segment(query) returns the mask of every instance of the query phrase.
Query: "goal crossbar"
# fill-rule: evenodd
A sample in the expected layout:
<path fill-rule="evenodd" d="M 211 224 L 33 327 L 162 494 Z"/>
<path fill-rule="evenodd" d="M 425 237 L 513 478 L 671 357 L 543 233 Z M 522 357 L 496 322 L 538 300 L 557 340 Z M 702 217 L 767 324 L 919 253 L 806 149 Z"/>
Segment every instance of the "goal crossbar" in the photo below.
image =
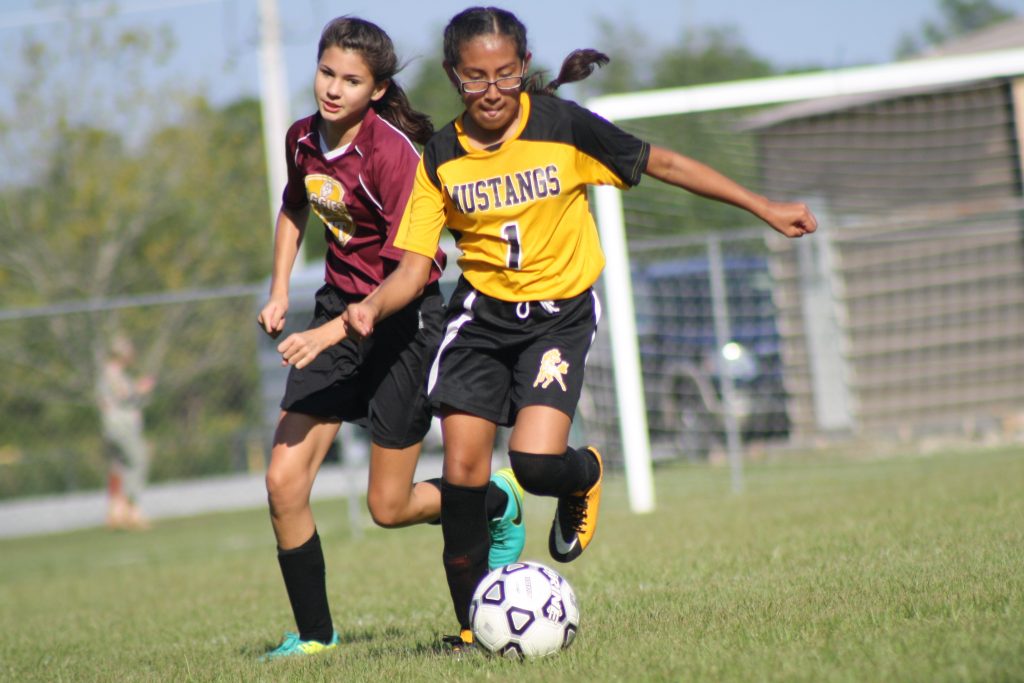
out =
<path fill-rule="evenodd" d="M 1014 76 L 1024 73 L 1024 48 L 965 55 L 920 59 L 888 64 L 858 67 L 791 75 L 601 96 L 588 100 L 586 107 L 611 121 L 619 121 L 787 102 L 871 93 L 881 93 L 915 87 L 960 83 L 991 78 Z"/>

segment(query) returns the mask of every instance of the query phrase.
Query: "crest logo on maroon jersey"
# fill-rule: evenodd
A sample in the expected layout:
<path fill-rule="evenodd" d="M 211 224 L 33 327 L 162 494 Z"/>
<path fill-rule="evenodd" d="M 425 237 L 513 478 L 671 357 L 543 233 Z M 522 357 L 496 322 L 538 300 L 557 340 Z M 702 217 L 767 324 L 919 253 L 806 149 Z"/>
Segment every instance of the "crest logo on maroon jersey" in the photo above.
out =
<path fill-rule="evenodd" d="M 313 210 L 322 221 L 335 240 L 342 246 L 346 246 L 356 232 L 356 225 L 343 200 L 345 195 L 344 187 L 335 179 L 328 175 L 316 174 L 305 175 L 305 184 L 310 205 Z"/>

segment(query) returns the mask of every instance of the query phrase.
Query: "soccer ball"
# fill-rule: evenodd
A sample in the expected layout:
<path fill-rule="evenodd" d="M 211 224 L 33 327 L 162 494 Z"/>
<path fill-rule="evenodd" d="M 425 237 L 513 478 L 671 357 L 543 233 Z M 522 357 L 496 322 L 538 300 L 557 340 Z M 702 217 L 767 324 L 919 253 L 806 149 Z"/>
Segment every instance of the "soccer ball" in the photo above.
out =
<path fill-rule="evenodd" d="M 574 591 L 566 580 L 558 572 L 540 563 L 524 561 L 497 568 L 486 575 L 478 585 L 471 600 L 469 616 L 475 642 L 487 651 L 514 659 L 532 659 L 550 655 L 570 646 L 578 631 L 579 611 Z"/>

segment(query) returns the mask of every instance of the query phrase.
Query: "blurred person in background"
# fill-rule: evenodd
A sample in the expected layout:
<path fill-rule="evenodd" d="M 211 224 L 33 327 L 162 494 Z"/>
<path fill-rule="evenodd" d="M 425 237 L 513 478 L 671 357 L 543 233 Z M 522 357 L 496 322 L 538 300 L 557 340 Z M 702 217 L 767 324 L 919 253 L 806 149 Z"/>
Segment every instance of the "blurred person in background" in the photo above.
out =
<path fill-rule="evenodd" d="M 98 387 L 103 436 L 106 443 L 108 462 L 108 507 L 106 519 L 107 527 L 117 530 L 142 530 L 150 528 L 150 522 L 142 512 L 139 501 L 146 484 L 151 456 L 151 448 L 144 434 L 143 407 L 155 384 L 154 377 L 147 375 L 136 376 L 131 373 L 136 360 L 134 344 L 128 337 L 120 334 L 113 338 L 101 375 Z"/>

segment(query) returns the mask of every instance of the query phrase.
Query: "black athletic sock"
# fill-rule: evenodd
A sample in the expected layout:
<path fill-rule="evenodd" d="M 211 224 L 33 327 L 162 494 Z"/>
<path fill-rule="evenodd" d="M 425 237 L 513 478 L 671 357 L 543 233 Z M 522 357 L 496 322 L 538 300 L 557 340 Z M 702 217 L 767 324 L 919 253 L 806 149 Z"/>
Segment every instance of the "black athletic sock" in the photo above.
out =
<path fill-rule="evenodd" d="M 326 644 L 331 641 L 334 632 L 326 591 L 325 562 L 318 534 L 315 529 L 312 537 L 299 547 L 287 550 L 278 549 L 278 560 L 301 640 L 316 640 Z"/>
<path fill-rule="evenodd" d="M 500 488 L 492 481 L 488 485 L 485 500 L 487 519 L 490 520 L 503 516 L 508 504 L 508 494 Z"/>
<path fill-rule="evenodd" d="M 586 490 L 596 482 L 600 471 L 596 458 L 588 451 L 584 449 L 577 450 L 569 447 L 564 454 L 556 455 L 533 454 L 514 451 L 508 452 L 511 466 L 524 490 L 536 495 L 560 497 Z"/>
<path fill-rule="evenodd" d="M 494 519 L 500 517 L 504 514 L 508 504 L 508 494 L 492 482 L 489 482 L 486 494 L 486 511 L 488 520 Z M 441 478 L 431 478 L 422 482 L 434 486 L 439 490 L 441 489 Z M 438 519 L 428 522 L 428 524 L 440 525 L 440 516 Z"/>
<path fill-rule="evenodd" d="M 443 562 L 456 616 L 462 630 L 469 628 L 469 605 L 476 586 L 488 570 L 488 556 L 490 541 L 485 505 L 487 486 L 475 487 L 464 487 L 442 481 L 442 499 L 441 514 L 444 543 Z"/>

